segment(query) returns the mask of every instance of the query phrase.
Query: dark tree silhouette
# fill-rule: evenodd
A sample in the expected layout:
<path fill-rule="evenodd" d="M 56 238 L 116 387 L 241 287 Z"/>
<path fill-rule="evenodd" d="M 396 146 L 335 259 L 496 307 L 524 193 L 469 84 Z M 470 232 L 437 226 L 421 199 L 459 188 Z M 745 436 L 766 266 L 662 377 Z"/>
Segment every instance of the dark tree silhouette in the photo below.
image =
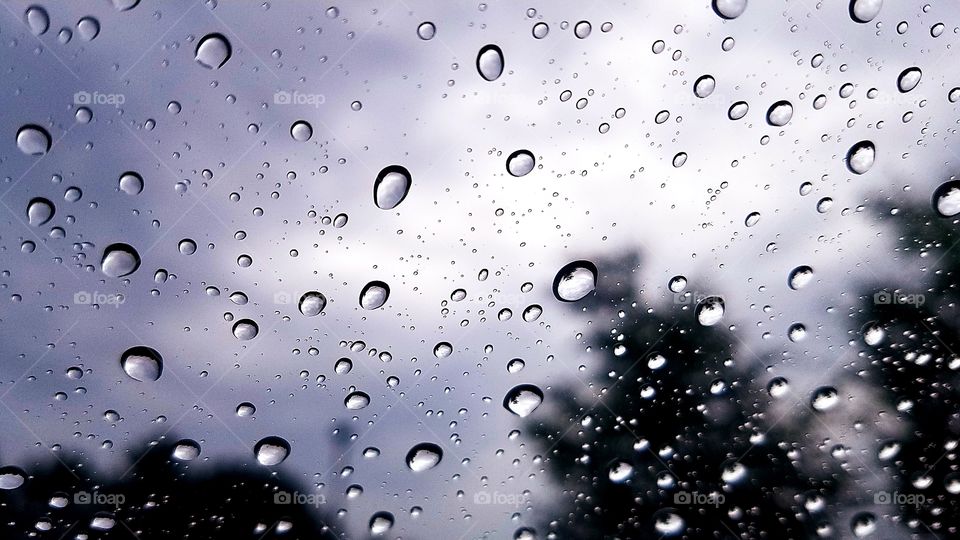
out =
<path fill-rule="evenodd" d="M 306 491 L 253 460 L 228 466 L 173 459 L 172 454 L 175 445 L 168 436 L 156 444 L 143 444 L 144 452 L 130 460 L 126 474 L 117 474 L 107 481 L 98 481 L 82 463 L 51 458 L 27 472 L 27 481 L 16 489 L 0 490 L 0 538 L 8 539 L 33 537 L 60 538 L 123 539 L 298 539 L 346 538 L 343 533 L 329 527 L 318 506 L 322 499 L 292 495 Z"/>
<path fill-rule="evenodd" d="M 596 261 L 601 273 L 596 294 L 575 304 L 598 328 L 584 340 L 594 350 L 590 362 L 603 362 L 595 372 L 604 375 L 588 382 L 591 396 L 571 388 L 553 400 L 563 408 L 550 420 L 536 424 L 536 433 L 546 448 L 545 465 L 564 488 L 558 509 L 540 525 L 558 538 L 659 538 L 675 532 L 687 538 L 812 538 L 818 523 L 804 510 L 803 501 L 831 496 L 836 488 L 832 475 L 841 473 L 827 464 L 813 477 L 799 469 L 792 453 L 800 448 L 764 414 L 771 396 L 752 381 L 758 367 L 752 360 L 734 361 L 735 346 L 723 324 L 706 328 L 696 321 L 696 299 L 681 297 L 650 313 L 632 285 L 639 258 L 632 256 L 617 260 Z"/>

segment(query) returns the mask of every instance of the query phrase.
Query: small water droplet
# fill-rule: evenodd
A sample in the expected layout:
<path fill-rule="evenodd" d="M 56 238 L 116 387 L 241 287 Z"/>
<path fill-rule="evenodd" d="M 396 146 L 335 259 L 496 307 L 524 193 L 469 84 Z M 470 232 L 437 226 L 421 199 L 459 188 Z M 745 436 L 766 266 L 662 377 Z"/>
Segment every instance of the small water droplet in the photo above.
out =
<path fill-rule="evenodd" d="M 494 81 L 500 77 L 504 69 L 504 59 L 502 51 L 497 45 L 489 44 L 481 48 L 476 59 L 476 67 L 480 75 L 487 81 Z"/>

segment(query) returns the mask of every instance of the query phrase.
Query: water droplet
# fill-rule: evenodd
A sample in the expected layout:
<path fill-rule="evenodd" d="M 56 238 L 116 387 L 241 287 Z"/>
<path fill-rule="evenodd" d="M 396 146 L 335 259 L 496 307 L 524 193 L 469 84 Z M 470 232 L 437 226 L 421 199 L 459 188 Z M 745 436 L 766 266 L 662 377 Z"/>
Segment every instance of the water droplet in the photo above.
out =
<path fill-rule="evenodd" d="M 463 289 L 457 289 L 452 292 L 450 297 L 452 301 L 458 302 L 463 300 L 467 297 L 467 292 Z"/>
<path fill-rule="evenodd" d="M 749 112 L 749 107 L 747 103 L 743 101 L 738 101 L 731 105 L 728 111 L 728 117 L 732 120 L 736 121 L 742 119 Z"/>
<path fill-rule="evenodd" d="M 49 16 L 46 10 L 39 6 L 30 6 L 25 12 L 24 19 L 32 34 L 39 36 L 43 34 L 49 29 Z"/>
<path fill-rule="evenodd" d="M 525 363 L 522 359 L 518 358 L 514 358 L 508 362 L 507 367 L 507 371 L 510 373 L 516 373 L 520 371 L 525 367 Z"/>
<path fill-rule="evenodd" d="M 41 226 L 49 222 L 53 217 L 56 211 L 53 203 L 47 199 L 38 197 L 30 200 L 27 209 L 27 216 L 29 225 L 37 227 Z"/>
<path fill-rule="evenodd" d="M 851 147 L 846 156 L 847 164 L 851 172 L 860 175 L 866 173 L 874 164 L 876 152 L 874 144 L 870 141 L 865 140 L 857 143 Z"/>
<path fill-rule="evenodd" d="M 950 218 L 960 213 L 960 181 L 956 180 L 952 180 L 942 184 L 934 191 L 933 198 L 933 206 L 937 213 L 942 217 Z"/>
<path fill-rule="evenodd" d="M 877 523 L 876 516 L 869 512 L 860 512 L 853 517 L 851 521 L 851 532 L 858 538 L 866 537 L 874 533 L 877 528 Z"/>
<path fill-rule="evenodd" d="M 312 137 L 313 131 L 311 124 L 303 120 L 298 120 L 291 125 L 290 132 L 292 138 L 299 142 L 306 142 Z"/>
<path fill-rule="evenodd" d="M 608 476 L 611 481 L 619 484 L 624 483 L 632 477 L 634 472 L 634 467 L 630 464 L 621 460 L 615 460 L 609 467 L 608 472 Z"/>
<path fill-rule="evenodd" d="M 784 396 L 790 391 L 788 380 L 783 377 L 776 377 L 770 381 L 767 387 L 767 390 L 770 396 L 774 398 L 779 398 Z"/>
<path fill-rule="evenodd" d="M 686 524 L 682 517 L 672 508 L 664 508 L 657 511 L 653 516 L 654 526 L 656 533 L 664 537 L 670 537 L 677 536 L 683 533 L 686 528 Z"/>
<path fill-rule="evenodd" d="M 668 284 L 669 290 L 674 293 L 679 293 L 686 289 L 687 283 L 687 279 L 681 275 L 672 277 Z"/>
<path fill-rule="evenodd" d="M 901 93 L 905 93 L 914 89 L 920 82 L 922 75 L 922 71 L 917 67 L 910 67 L 901 72 L 897 79 L 898 88 Z"/>
<path fill-rule="evenodd" d="M 182 461 L 191 461 L 195 459 L 200 455 L 201 451 L 200 445 L 197 442 L 190 439 L 184 439 L 177 442 L 172 453 L 173 458 Z"/>
<path fill-rule="evenodd" d="M 415 472 L 422 472 L 433 468 L 441 462 L 443 453 L 441 448 L 436 444 L 424 442 L 416 445 L 406 454 L 406 462 L 408 467 Z"/>
<path fill-rule="evenodd" d="M 705 98 L 711 95 L 715 91 L 716 83 L 714 77 L 707 75 L 703 75 L 694 83 L 694 94 L 700 98 Z"/>
<path fill-rule="evenodd" d="M 532 34 L 534 38 L 539 39 L 543 39 L 548 35 L 549 31 L 549 27 L 547 23 L 542 22 L 538 22 L 533 26 L 532 30 Z"/>
<path fill-rule="evenodd" d="M 358 391 L 350 393 L 345 399 L 344 402 L 345 407 L 350 410 L 357 410 L 362 409 L 368 406 L 370 402 L 370 398 L 368 394 Z"/>
<path fill-rule="evenodd" d="M 432 40 L 436 33 L 436 28 L 434 23 L 428 21 L 420 24 L 417 29 L 417 33 L 420 39 L 427 41 Z"/>
<path fill-rule="evenodd" d="M 530 173 L 535 168 L 535 159 L 532 153 L 526 149 L 522 149 L 514 152 L 509 155 L 506 161 L 506 167 L 509 174 L 515 177 L 521 177 Z"/>
<path fill-rule="evenodd" d="M 91 41 L 99 35 L 100 29 L 100 24 L 95 18 L 87 16 L 80 19 L 77 24 L 77 32 L 81 39 L 87 41 Z"/>
<path fill-rule="evenodd" d="M 212 33 L 205 36 L 199 41 L 195 51 L 195 60 L 203 66 L 209 69 L 218 69 L 224 65 L 230 58 L 232 54 L 232 49 L 230 44 L 226 37 L 218 33 Z"/>
<path fill-rule="evenodd" d="M 879 13 L 882 7 L 883 0 L 851 0 L 849 10 L 850 15 L 855 22 L 862 23 L 867 23 L 874 19 Z"/>
<path fill-rule="evenodd" d="M 703 326 L 713 326 L 720 322 L 724 314 L 725 306 L 723 299 L 717 296 L 711 296 L 701 300 L 696 309 L 696 316 L 699 323 Z"/>
<path fill-rule="evenodd" d="M 258 325 L 253 321 L 249 319 L 241 319 L 235 323 L 232 330 L 235 337 L 239 340 L 243 341 L 250 340 L 256 337 L 259 331 Z"/>
<path fill-rule="evenodd" d="M 390 512 L 383 511 L 373 514 L 369 521 L 369 529 L 371 534 L 377 536 L 386 534 L 393 526 L 394 522 L 394 516 Z"/>
<path fill-rule="evenodd" d="M 236 412 L 237 416 L 242 417 L 248 417 L 253 415 L 256 411 L 256 407 L 252 403 L 248 402 L 241 402 L 236 408 Z"/>
<path fill-rule="evenodd" d="M 793 342 L 797 342 L 801 341 L 805 338 L 807 334 L 806 327 L 801 323 L 795 323 L 789 327 L 788 332 L 788 338 Z"/>
<path fill-rule="evenodd" d="M 119 189 L 129 195 L 136 195 L 142 192 L 144 185 L 142 177 L 136 172 L 129 171 L 122 174 L 119 179 Z"/>
<path fill-rule="evenodd" d="M 18 149 L 25 154 L 36 156 L 47 154 L 51 146 L 51 139 L 49 134 L 44 128 L 32 124 L 28 124 L 19 129 L 16 136 L 16 142 Z"/>
<path fill-rule="evenodd" d="M 791 271 L 788 277 L 788 286 L 794 290 L 798 290 L 808 285 L 813 280 L 814 272 L 810 266 L 803 265 L 795 268 Z"/>
<path fill-rule="evenodd" d="M 791 102 L 784 100 L 782 100 L 772 104 L 767 113 L 767 120 L 770 125 L 778 127 L 785 126 L 791 120 L 793 113 L 793 108 Z"/>
<path fill-rule="evenodd" d="M 533 322 L 537 320 L 541 315 L 543 311 L 541 305 L 534 304 L 527 307 L 522 313 L 522 317 L 525 322 Z"/>
<path fill-rule="evenodd" d="M 453 351 L 453 347 L 450 343 L 446 342 L 440 342 L 434 346 L 433 352 L 436 358 L 440 359 L 448 357 Z"/>
<path fill-rule="evenodd" d="M 163 362 L 160 353 L 154 349 L 144 346 L 135 346 L 125 351 L 121 357 L 121 367 L 126 374 L 133 379 L 142 382 L 158 380 L 162 372 Z"/>
<path fill-rule="evenodd" d="M 580 39 L 584 39 L 589 36 L 592 31 L 592 25 L 587 21 L 584 20 L 577 22 L 574 28 L 574 33 L 576 37 Z"/>
<path fill-rule="evenodd" d="M 412 183 L 411 175 L 407 169 L 399 165 L 392 165 L 386 167 L 381 170 L 376 179 L 374 185 L 374 202 L 378 208 L 386 210 L 393 209 L 398 205 L 406 198 Z"/>
<path fill-rule="evenodd" d="M 879 324 L 875 322 L 870 322 L 865 324 L 861 331 L 865 343 L 869 346 L 875 347 L 881 344 L 885 338 L 886 333 L 883 327 Z"/>
<path fill-rule="evenodd" d="M 4 467 L 0 467 L 0 490 L 10 490 L 19 488 L 26 482 L 26 473 L 22 470 L 13 466 L 6 466 Z"/>
<path fill-rule="evenodd" d="M 197 246 L 195 242 L 191 239 L 182 239 L 178 244 L 178 249 L 181 254 L 187 255 L 191 255 L 196 252 Z"/>
<path fill-rule="evenodd" d="M 335 364 L 334 368 L 336 373 L 341 375 L 349 373 L 353 369 L 353 364 L 351 360 L 347 358 L 340 358 Z"/>
<path fill-rule="evenodd" d="M 275 436 L 270 436 L 260 440 L 254 447 L 254 454 L 257 460 L 261 465 L 268 466 L 273 466 L 282 463 L 288 456 L 291 450 L 289 443 L 283 438 Z"/>
<path fill-rule="evenodd" d="M 387 302 L 390 292 L 389 286 L 385 283 L 381 281 L 372 281 L 365 285 L 360 294 L 359 302 L 362 309 L 372 310 L 380 308 Z"/>
<path fill-rule="evenodd" d="M 829 410 L 836 406 L 839 401 L 839 395 L 835 387 L 828 386 L 817 388 L 811 398 L 811 406 L 814 410 L 822 412 Z"/>
<path fill-rule="evenodd" d="M 506 395 L 503 401 L 503 406 L 512 413 L 522 417 L 526 417 L 539 407 L 543 400 L 543 392 L 537 387 L 530 384 L 521 384 L 511 389 Z"/>
<path fill-rule="evenodd" d="M 749 213 L 745 219 L 745 226 L 750 227 L 754 226 L 759 222 L 761 215 L 759 212 L 753 212 Z"/>
<path fill-rule="evenodd" d="M 480 75 L 487 81 L 494 81 L 500 77 L 504 68 L 504 59 L 502 51 L 497 45 L 489 44 L 481 48 L 478 54 L 476 62 L 476 67 Z"/>
<path fill-rule="evenodd" d="M 304 315 L 310 317 L 316 316 L 322 312 L 326 305 L 327 301 L 324 295 L 317 291 L 311 291 L 302 295 L 298 303 L 299 311 Z"/>
<path fill-rule="evenodd" d="M 565 302 L 574 302 L 582 299 L 595 290 L 597 283 L 598 269 L 592 262 L 582 260 L 569 263 L 559 270 L 553 282 L 553 291 L 556 298 Z"/>
<path fill-rule="evenodd" d="M 734 19 L 742 15 L 747 7 L 747 0 L 713 0 L 713 8 L 716 13 L 725 19 Z"/>
<path fill-rule="evenodd" d="M 114 243 L 105 248 L 101 262 L 101 271 L 106 275 L 110 277 L 121 277 L 129 275 L 135 272 L 139 267 L 141 263 L 140 257 L 137 251 L 130 245 L 123 243 Z"/>

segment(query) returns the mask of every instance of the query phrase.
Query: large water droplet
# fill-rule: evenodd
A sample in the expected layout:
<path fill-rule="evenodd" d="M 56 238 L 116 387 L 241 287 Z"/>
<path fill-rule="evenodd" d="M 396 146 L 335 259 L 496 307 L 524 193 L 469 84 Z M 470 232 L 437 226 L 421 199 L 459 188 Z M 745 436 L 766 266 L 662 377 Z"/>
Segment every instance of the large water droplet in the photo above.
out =
<path fill-rule="evenodd" d="M 579 39 L 584 39 L 589 36 L 592 31 L 592 24 L 585 20 L 577 22 L 574 28 L 574 35 Z"/>
<path fill-rule="evenodd" d="M 393 526 L 394 522 L 394 516 L 390 512 L 383 511 L 373 514 L 369 521 L 369 528 L 371 535 L 378 536 L 386 534 Z"/>
<path fill-rule="evenodd" d="M 299 142 L 306 142 L 312 137 L 313 131 L 311 124 L 303 120 L 298 120 L 291 125 L 290 132 L 292 138 Z"/>
<path fill-rule="evenodd" d="M 27 8 L 24 17 L 26 23 L 32 33 L 39 36 L 45 33 L 49 27 L 49 16 L 46 10 L 39 6 L 32 6 Z"/>
<path fill-rule="evenodd" d="M 121 357 L 121 367 L 126 374 L 133 379 L 141 382 L 158 380 L 161 375 L 163 362 L 160 353 L 154 349 L 144 346 L 135 346 L 125 351 Z"/>
<path fill-rule="evenodd" d="M 177 442 L 172 453 L 172 458 L 182 461 L 191 461 L 195 459 L 200 455 L 201 451 L 200 445 L 196 441 L 189 439 L 184 439 Z"/>
<path fill-rule="evenodd" d="M 713 296 L 702 299 L 696 309 L 696 316 L 699 323 L 703 326 L 713 326 L 720 322 L 724 314 L 725 308 L 723 299 L 717 296 Z"/>
<path fill-rule="evenodd" d="M 389 286 L 385 283 L 381 281 L 372 281 L 365 285 L 360 294 L 359 302 L 362 309 L 372 310 L 380 308 L 387 302 L 390 292 Z"/>
<path fill-rule="evenodd" d="M 521 177 L 530 173 L 535 168 L 535 159 L 532 153 L 526 149 L 522 149 L 514 152 L 509 155 L 506 161 L 506 166 L 508 173 L 515 177 Z"/>
<path fill-rule="evenodd" d="M 813 280 L 814 272 L 810 266 L 803 265 L 795 268 L 791 271 L 788 277 L 788 286 L 794 290 L 798 290 L 809 284 Z"/>
<path fill-rule="evenodd" d="M 504 59 L 502 51 L 497 45 L 489 44 L 481 48 L 477 57 L 476 66 L 479 73 L 486 81 L 494 81 L 500 77 L 504 68 Z"/>
<path fill-rule="evenodd" d="M 851 521 L 851 531 L 856 538 L 866 537 L 874 533 L 877 528 L 877 520 L 875 515 L 869 512 L 860 512 L 853 517 Z"/>
<path fill-rule="evenodd" d="M 662 537 L 670 537 L 677 536 L 683 533 L 686 528 L 686 524 L 682 517 L 672 508 L 664 508 L 657 511 L 653 517 L 655 532 Z"/>
<path fill-rule="evenodd" d="M 3 467 L 0 467 L 0 490 L 8 490 L 17 489 L 25 483 L 26 479 L 26 473 L 22 470 L 13 466 L 7 466 Z"/>
<path fill-rule="evenodd" d="M 19 150 L 25 154 L 36 156 L 43 155 L 49 151 L 51 144 L 51 139 L 49 134 L 44 128 L 32 124 L 28 124 L 19 129 L 16 136 L 16 143 Z"/>
<path fill-rule="evenodd" d="M 399 165 L 393 165 L 385 167 L 381 170 L 376 179 L 374 185 L 374 201 L 377 207 L 385 210 L 394 208 L 400 204 L 407 195 L 412 183 L 411 175 L 407 169 Z"/>
<path fill-rule="evenodd" d="M 139 268 L 141 261 L 138 252 L 130 245 L 123 243 L 114 243 L 105 248 L 101 262 L 101 271 L 106 275 L 110 277 L 121 277 L 129 275 L 133 273 Z"/>
<path fill-rule="evenodd" d="M 370 402 L 370 398 L 368 394 L 358 391 L 350 393 L 345 399 L 344 402 L 345 407 L 350 410 L 357 410 L 362 409 L 368 406 Z"/>
<path fill-rule="evenodd" d="M 773 104 L 769 109 L 767 115 L 767 120 L 770 125 L 780 127 L 784 126 L 791 120 L 793 113 L 793 108 L 791 103 L 785 100 L 781 100 Z"/>
<path fill-rule="evenodd" d="M 254 454 L 259 464 L 266 466 L 273 466 L 282 463 L 288 456 L 291 450 L 289 443 L 283 438 L 275 436 L 270 436 L 260 440 L 254 447 Z"/>
<path fill-rule="evenodd" d="M 922 75 L 922 71 L 917 67 L 910 67 L 901 72 L 897 82 L 899 91 L 905 93 L 914 89 L 920 82 Z"/>
<path fill-rule="evenodd" d="M 816 389 L 811 399 L 811 406 L 814 410 L 823 412 L 831 409 L 837 405 L 839 401 L 839 395 L 837 391 L 834 387 L 826 386 Z"/>
<path fill-rule="evenodd" d="M 849 10 L 851 16 L 854 21 L 860 23 L 867 23 L 874 19 L 879 13 L 882 7 L 883 0 L 851 0 Z"/>
<path fill-rule="evenodd" d="M 697 79 L 694 85 L 694 94 L 700 98 L 705 98 L 711 95 L 715 91 L 716 82 L 713 76 L 708 75 L 704 75 Z"/>
<path fill-rule="evenodd" d="M 136 195 L 142 192 L 144 185 L 142 177 L 136 172 L 129 171 L 122 174 L 119 179 L 119 189 L 129 195 Z"/>
<path fill-rule="evenodd" d="M 634 472 L 634 467 L 630 464 L 621 460 L 616 460 L 610 464 L 608 471 L 608 478 L 615 483 L 623 483 L 630 479 Z"/>
<path fill-rule="evenodd" d="M 226 37 L 218 33 L 212 33 L 205 36 L 199 41 L 195 51 L 195 60 L 203 66 L 209 69 L 218 69 L 224 65 L 230 58 L 232 53 L 232 49 L 230 44 Z"/>
<path fill-rule="evenodd" d="M 327 301 L 324 295 L 317 291 L 311 291 L 306 293 L 300 298 L 298 306 L 301 313 L 306 316 L 311 317 L 318 315 L 322 312 L 326 305 Z"/>
<path fill-rule="evenodd" d="M 433 352 L 436 358 L 440 359 L 448 357 L 453 351 L 453 347 L 450 343 L 446 342 L 440 342 L 435 345 Z"/>
<path fill-rule="evenodd" d="M 30 200 L 27 207 L 27 213 L 28 223 L 32 226 L 42 226 L 51 220 L 55 213 L 55 207 L 53 203 L 47 199 L 38 197 Z"/>
<path fill-rule="evenodd" d="M 415 472 L 422 472 L 433 468 L 441 462 L 443 453 L 441 448 L 436 444 L 424 442 L 416 445 L 406 454 L 406 462 L 408 467 Z"/>
<path fill-rule="evenodd" d="M 573 302 L 580 300 L 588 295 L 596 288 L 598 271 L 596 266 L 591 262 L 582 260 L 569 263 L 559 270 L 553 282 L 553 292 L 560 301 Z"/>
<path fill-rule="evenodd" d="M 525 417 L 532 413 L 543 402 L 543 393 L 538 387 L 530 384 L 521 384 L 511 389 L 506 395 L 503 401 L 503 406 L 511 412 L 521 417 Z"/>
<path fill-rule="evenodd" d="M 854 173 L 860 175 L 868 171 L 874 164 L 876 152 L 875 146 L 871 141 L 865 140 L 853 145 L 848 152 L 846 157 L 848 168 Z"/>
<path fill-rule="evenodd" d="M 417 29 L 417 33 L 419 38 L 426 41 L 433 39 L 436 33 L 436 28 L 434 23 L 428 21 L 420 24 Z"/>
<path fill-rule="evenodd" d="M 235 337 L 242 341 L 250 340 L 256 337 L 259 331 L 258 325 L 253 321 L 249 319 L 241 319 L 235 323 L 232 330 Z"/>
<path fill-rule="evenodd" d="M 776 377 L 770 381 L 767 387 L 768 392 L 771 397 L 778 398 L 785 396 L 790 391 L 788 380 L 783 377 Z"/>
<path fill-rule="evenodd" d="M 713 0 L 713 6 L 714 10 L 717 14 L 726 19 L 734 19 L 742 15 L 747 7 L 747 0 Z"/>
<path fill-rule="evenodd" d="M 937 213 L 942 217 L 952 217 L 960 213 L 960 180 L 951 180 L 942 184 L 934 191 L 933 198 L 933 206 Z"/>

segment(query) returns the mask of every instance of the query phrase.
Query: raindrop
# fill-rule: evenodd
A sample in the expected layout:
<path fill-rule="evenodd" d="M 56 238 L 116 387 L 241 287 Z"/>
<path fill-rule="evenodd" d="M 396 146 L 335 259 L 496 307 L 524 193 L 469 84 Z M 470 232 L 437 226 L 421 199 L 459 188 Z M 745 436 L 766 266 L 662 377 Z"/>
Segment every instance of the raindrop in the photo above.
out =
<path fill-rule="evenodd" d="M 425 41 L 429 41 L 435 36 L 436 32 L 436 28 L 434 23 L 428 21 L 420 24 L 417 29 L 417 34 L 419 38 Z"/>
<path fill-rule="evenodd" d="M 143 382 L 148 381 L 157 381 L 161 375 L 163 363 L 160 353 L 154 349 L 144 346 L 135 346 L 125 351 L 122 355 L 120 360 L 123 371 L 130 377 L 135 380 Z"/>
<path fill-rule="evenodd" d="M 362 409 L 368 406 L 370 402 L 370 398 L 368 394 L 358 391 L 350 393 L 345 399 L 344 402 L 345 407 L 350 410 L 357 410 Z"/>
<path fill-rule="evenodd" d="M 865 537 L 874 533 L 877 528 L 877 523 L 876 516 L 869 512 L 860 512 L 853 517 L 851 521 L 851 531 L 857 538 Z"/>
<path fill-rule="evenodd" d="M 663 537 L 670 537 L 677 536 L 683 533 L 686 528 L 686 524 L 682 517 L 672 508 L 664 508 L 657 511 L 653 516 L 654 528 L 657 534 Z"/>
<path fill-rule="evenodd" d="M 705 98 L 711 95 L 715 91 L 716 83 L 714 77 L 707 75 L 703 75 L 694 83 L 694 94 L 700 98 Z"/>
<path fill-rule="evenodd" d="M 767 390 L 770 396 L 774 398 L 779 398 L 784 396 L 790 391 L 788 380 L 783 377 L 776 377 L 770 381 L 767 387 Z"/>
<path fill-rule="evenodd" d="M 759 222 L 761 215 L 759 212 L 753 212 L 749 213 L 745 219 L 745 226 L 750 227 L 754 226 Z"/>
<path fill-rule="evenodd" d="M 547 23 L 542 22 L 538 22 L 533 26 L 532 31 L 532 35 L 537 39 L 543 39 L 548 35 L 549 31 L 549 27 Z"/>
<path fill-rule="evenodd" d="M 49 27 L 49 16 L 46 10 L 39 6 L 32 6 L 27 8 L 24 17 L 26 23 L 32 33 L 39 36 L 45 33 Z"/>
<path fill-rule="evenodd" d="M 834 387 L 826 386 L 816 389 L 811 399 L 811 406 L 814 410 L 822 412 L 829 410 L 836 406 L 839 401 L 839 395 L 837 391 Z"/>
<path fill-rule="evenodd" d="M 525 363 L 522 359 L 518 358 L 514 358 L 507 363 L 507 369 L 508 373 L 516 373 L 520 371 L 525 367 Z"/>
<path fill-rule="evenodd" d="M 282 463 L 288 456 L 291 450 L 289 443 L 283 438 L 275 436 L 269 436 L 259 441 L 254 448 L 254 454 L 257 460 L 261 465 L 272 466 Z"/>
<path fill-rule="evenodd" d="M 767 113 L 767 120 L 770 125 L 778 127 L 785 126 L 791 120 L 793 113 L 793 108 L 790 102 L 785 100 L 781 100 L 773 104 L 769 109 Z"/>
<path fill-rule="evenodd" d="M 874 144 L 870 141 L 864 140 L 853 145 L 848 152 L 846 158 L 848 168 L 854 173 L 860 175 L 866 173 L 874 164 L 876 152 Z"/>
<path fill-rule="evenodd" d="M 595 290 L 597 283 L 598 268 L 591 262 L 583 260 L 569 263 L 559 270 L 553 282 L 553 291 L 556 299 L 566 302 L 574 302 L 582 299 Z"/>
<path fill-rule="evenodd" d="M 849 10 L 851 16 L 855 22 L 862 23 L 867 23 L 874 19 L 879 13 L 882 7 L 883 0 L 851 0 Z"/>
<path fill-rule="evenodd" d="M 50 150 L 51 144 L 51 139 L 49 134 L 44 128 L 32 124 L 28 124 L 19 129 L 16 136 L 16 143 L 21 152 L 28 155 L 38 156 L 46 154 Z"/>
<path fill-rule="evenodd" d="M 200 455 L 201 449 L 199 444 L 195 441 L 188 439 L 183 439 L 177 443 L 172 453 L 173 458 L 182 461 L 191 461 L 195 459 Z"/>
<path fill-rule="evenodd" d="M 298 303 L 299 311 L 304 315 L 310 317 L 316 316 L 322 312 L 326 305 L 327 301 L 325 297 L 322 293 L 315 291 L 311 291 L 302 295 Z"/>
<path fill-rule="evenodd" d="M 312 137 L 313 133 L 312 126 L 307 122 L 303 120 L 298 120 L 291 125 L 290 132 L 292 138 L 299 142 L 306 142 Z"/>
<path fill-rule="evenodd" d="M 122 174 L 119 179 L 119 189 L 129 195 L 136 195 L 142 192 L 144 185 L 142 177 L 136 172 L 129 171 Z"/>
<path fill-rule="evenodd" d="M 934 191 L 933 198 L 933 205 L 935 210 L 941 217 L 950 218 L 960 213 L 960 181 L 956 180 L 951 180 L 942 184 Z"/>
<path fill-rule="evenodd" d="M 375 180 L 374 187 L 374 202 L 378 208 L 386 210 L 393 209 L 398 205 L 406 198 L 412 183 L 411 175 L 407 169 L 399 165 L 391 165 L 382 169 Z"/>
<path fill-rule="evenodd" d="M 747 6 L 747 0 L 713 0 L 713 7 L 715 12 L 725 19 L 734 19 L 743 14 Z"/>
<path fill-rule="evenodd" d="M 489 44 L 481 48 L 478 54 L 476 62 L 476 67 L 480 75 L 487 81 L 494 81 L 500 77 L 504 68 L 504 59 L 502 51 L 497 45 Z"/>
<path fill-rule="evenodd" d="M 232 49 L 230 44 L 226 37 L 218 33 L 212 33 L 205 36 L 199 41 L 195 51 L 195 60 L 203 66 L 209 69 L 218 69 L 224 65 L 230 58 L 232 53 Z"/>
<path fill-rule="evenodd" d="M 422 472 L 433 468 L 441 462 L 443 454 L 442 450 L 438 445 L 431 443 L 421 443 L 414 446 L 406 455 L 406 464 L 413 472 Z"/>
<path fill-rule="evenodd" d="M 248 417 L 253 415 L 256 411 L 256 407 L 252 403 L 248 402 L 241 402 L 236 408 L 236 412 L 237 416 L 242 417 Z"/>
<path fill-rule="evenodd" d="M 52 202 L 47 199 L 38 197 L 30 200 L 27 209 L 27 216 L 29 225 L 37 227 L 41 226 L 49 222 L 53 217 L 55 213 L 55 207 Z"/>
<path fill-rule="evenodd" d="M 679 293 L 685 290 L 687 284 L 687 280 L 683 275 L 678 275 L 671 278 L 668 284 L 669 290 L 674 293 Z"/>
<path fill-rule="evenodd" d="M 506 161 L 506 167 L 509 174 L 515 177 L 521 177 L 530 173 L 535 168 L 535 159 L 532 153 L 524 149 L 516 151 L 509 155 Z"/>
<path fill-rule="evenodd" d="M 129 275 L 133 273 L 139 268 L 141 261 L 138 252 L 130 245 L 123 243 L 114 243 L 105 248 L 101 262 L 101 271 L 106 275 L 110 277 L 121 277 Z"/>
<path fill-rule="evenodd" d="M 385 283 L 381 281 L 372 281 L 365 285 L 360 294 L 359 302 L 362 309 L 373 310 L 382 307 L 386 302 L 389 296 L 390 292 L 389 286 Z"/>
<path fill-rule="evenodd" d="M 611 481 L 618 484 L 623 483 L 630 479 L 634 472 L 634 467 L 630 464 L 624 461 L 616 460 L 609 466 L 608 472 L 608 476 Z"/>
<path fill-rule="evenodd" d="M 699 323 L 703 326 L 713 326 L 720 322 L 724 314 L 725 306 L 723 299 L 717 296 L 711 296 L 701 300 L 696 309 L 696 316 Z"/>
<path fill-rule="evenodd" d="M 582 20 L 575 24 L 574 31 L 574 35 L 580 39 L 584 39 L 589 36 L 592 30 L 592 25 L 588 21 Z"/>
<path fill-rule="evenodd" d="M 861 331 L 865 343 L 869 346 L 875 347 L 881 344 L 885 338 L 886 333 L 883 327 L 879 324 L 875 322 L 870 322 L 865 324 Z"/>
<path fill-rule="evenodd" d="M 920 82 L 922 74 L 921 70 L 917 67 L 910 67 L 901 72 L 897 81 L 898 88 L 901 93 L 911 92 Z"/>
<path fill-rule="evenodd" d="M 370 519 L 369 524 L 370 533 L 375 536 L 386 534 L 392 527 L 394 523 L 394 515 L 385 511 L 375 513 Z"/>
<path fill-rule="evenodd" d="M 813 280 L 814 272 L 810 266 L 803 265 L 795 268 L 791 271 L 788 277 L 788 286 L 794 290 L 798 290 L 808 285 Z"/>
<path fill-rule="evenodd" d="M 805 338 L 807 333 L 806 328 L 802 323 L 793 323 L 788 330 L 788 337 L 791 342 L 797 342 L 801 341 Z"/>
<path fill-rule="evenodd" d="M 434 356 L 439 359 L 445 358 L 449 356 L 453 351 L 453 347 L 450 343 L 446 342 L 440 342 L 434 347 L 433 352 Z"/>
<path fill-rule="evenodd" d="M 232 330 L 234 335 L 238 340 L 245 341 L 250 340 L 256 337 L 259 331 L 258 325 L 253 321 L 249 319 L 241 319 L 235 323 Z"/>
<path fill-rule="evenodd" d="M 26 479 L 26 473 L 22 470 L 13 466 L 7 466 L 3 467 L 0 467 L 0 490 L 8 490 L 17 489 L 25 483 Z"/>
<path fill-rule="evenodd" d="M 532 413 L 542 402 L 544 397 L 542 391 L 536 386 L 529 384 L 521 384 L 511 389 L 506 395 L 503 401 L 503 406 L 511 412 L 521 417 L 525 417 Z"/>
<path fill-rule="evenodd" d="M 732 120 L 736 121 L 742 119 L 749 112 L 749 107 L 747 103 L 743 101 L 739 101 L 734 103 L 728 110 L 728 117 Z"/>
<path fill-rule="evenodd" d="M 77 24 L 77 32 L 81 39 L 86 41 L 90 41 L 97 37 L 100 31 L 100 24 L 94 17 L 82 17 Z"/>

